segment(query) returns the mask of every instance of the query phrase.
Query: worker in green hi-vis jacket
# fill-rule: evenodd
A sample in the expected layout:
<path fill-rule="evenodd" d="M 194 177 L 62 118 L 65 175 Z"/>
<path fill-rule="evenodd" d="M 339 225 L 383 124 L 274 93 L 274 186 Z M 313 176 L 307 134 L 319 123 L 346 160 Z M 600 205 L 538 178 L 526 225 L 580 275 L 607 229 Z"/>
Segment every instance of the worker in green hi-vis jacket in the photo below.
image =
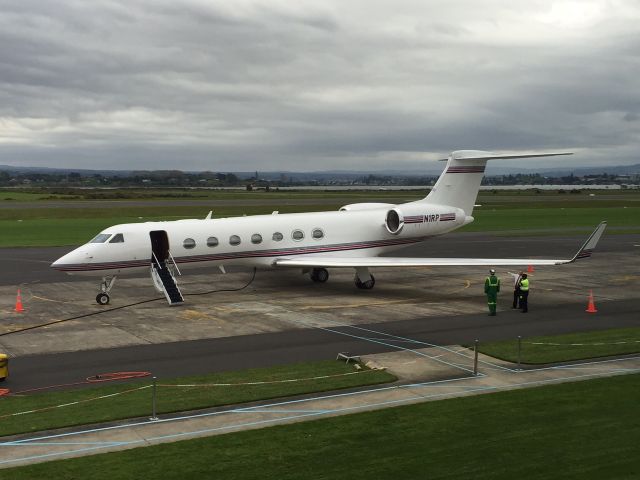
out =
<path fill-rule="evenodd" d="M 488 276 L 485 281 L 485 286 L 484 290 L 487 297 L 487 302 L 489 310 L 489 316 L 496 316 L 496 309 L 497 295 L 500 290 L 500 279 L 496 275 L 494 269 L 491 269 Z"/>

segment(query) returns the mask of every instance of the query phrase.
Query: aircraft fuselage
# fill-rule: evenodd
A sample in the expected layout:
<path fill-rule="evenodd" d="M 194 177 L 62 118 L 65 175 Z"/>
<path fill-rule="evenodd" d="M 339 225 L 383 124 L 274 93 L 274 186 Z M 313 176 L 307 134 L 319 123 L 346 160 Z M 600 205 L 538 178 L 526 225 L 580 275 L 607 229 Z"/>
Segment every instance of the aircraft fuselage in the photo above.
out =
<path fill-rule="evenodd" d="M 275 259 L 299 255 L 321 256 L 338 254 L 343 257 L 376 256 L 449 232 L 472 220 L 459 208 L 417 202 L 361 210 L 261 215 L 214 219 L 191 219 L 161 222 L 147 222 L 116 225 L 106 229 L 93 240 L 57 260 L 51 267 L 70 274 L 104 276 L 111 276 L 149 272 L 152 256 L 152 232 L 166 232 L 169 250 L 179 268 L 225 266 L 271 267 Z M 401 223 L 394 234 L 387 225 L 387 214 L 393 209 L 400 213 Z"/>

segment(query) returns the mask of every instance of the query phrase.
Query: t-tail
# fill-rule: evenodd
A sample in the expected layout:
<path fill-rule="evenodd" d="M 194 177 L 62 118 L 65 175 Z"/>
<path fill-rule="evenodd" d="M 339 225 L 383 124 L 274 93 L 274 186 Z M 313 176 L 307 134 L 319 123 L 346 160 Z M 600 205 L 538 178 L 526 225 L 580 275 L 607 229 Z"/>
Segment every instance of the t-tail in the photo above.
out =
<path fill-rule="evenodd" d="M 571 155 L 571 152 L 534 153 L 524 154 L 500 154 L 491 152 L 472 150 L 459 150 L 451 153 L 447 159 L 442 159 L 447 161 L 446 167 L 431 191 L 424 200 L 426 203 L 457 207 L 463 210 L 467 216 L 471 216 L 485 169 L 487 160 L 544 157 L 564 155 Z"/>

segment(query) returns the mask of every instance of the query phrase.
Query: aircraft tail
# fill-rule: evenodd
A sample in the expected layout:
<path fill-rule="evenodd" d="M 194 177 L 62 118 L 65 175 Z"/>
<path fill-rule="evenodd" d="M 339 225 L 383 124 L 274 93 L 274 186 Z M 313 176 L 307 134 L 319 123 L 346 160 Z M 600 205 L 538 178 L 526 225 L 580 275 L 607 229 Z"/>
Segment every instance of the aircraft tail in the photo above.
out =
<path fill-rule="evenodd" d="M 451 153 L 447 159 L 442 159 L 447 161 L 446 167 L 431 191 L 424 200 L 429 203 L 456 207 L 462 209 L 468 217 L 472 214 L 481 182 L 483 177 L 487 161 L 495 159 L 508 159 L 542 157 L 564 155 L 571 155 L 571 152 L 517 154 L 499 154 L 491 152 L 471 150 L 459 150 Z"/>

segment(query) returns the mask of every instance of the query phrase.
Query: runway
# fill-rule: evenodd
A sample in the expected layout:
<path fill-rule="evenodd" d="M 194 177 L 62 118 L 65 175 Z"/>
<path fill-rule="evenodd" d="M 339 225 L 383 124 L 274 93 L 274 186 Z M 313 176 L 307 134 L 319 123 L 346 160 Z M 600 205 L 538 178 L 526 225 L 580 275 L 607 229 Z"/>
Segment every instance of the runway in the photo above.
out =
<path fill-rule="evenodd" d="M 11 376 L 5 385 L 15 391 L 84 380 L 88 376 L 115 371 L 144 370 L 163 378 L 332 358 L 340 351 L 361 355 L 395 350 L 396 346 L 375 339 L 390 334 L 439 345 L 447 345 L 530 336 L 640 325 L 637 317 L 640 280 L 637 270 L 640 258 L 640 235 L 605 235 L 592 259 L 563 267 L 538 269 L 532 276 L 531 310 L 526 316 L 509 308 L 510 289 L 507 275 L 499 270 L 505 284 L 498 317 L 487 317 L 482 285 L 486 273 L 483 268 L 393 269 L 380 269 L 375 272 L 378 282 L 373 291 L 359 291 L 353 288 L 351 271 L 332 271 L 329 283 L 318 286 L 296 272 L 259 272 L 254 284 L 239 292 L 188 297 L 184 307 L 170 308 L 163 301 L 102 314 L 48 328 L 0 337 L 0 350 L 11 354 Z M 27 325 L 102 309 L 94 303 L 95 279 L 69 277 L 48 268 L 49 262 L 64 252 L 65 248 L 45 249 L 0 249 L 0 258 L 8 267 L 0 288 L 2 313 L 1 332 Z M 583 241 L 583 234 L 558 237 L 513 237 L 461 233 L 439 238 L 400 253 L 409 256 L 487 256 L 491 249 L 506 257 L 542 256 L 560 258 L 570 257 Z M 199 272 L 180 280 L 186 293 L 204 292 L 215 286 L 238 286 L 247 282 L 247 273 L 213 275 Z M 147 278 L 126 279 L 114 289 L 113 306 L 156 296 Z M 20 316 L 11 311 L 16 285 L 23 285 L 28 315 Z M 584 312 L 589 288 L 594 289 L 600 312 L 595 316 Z"/>

